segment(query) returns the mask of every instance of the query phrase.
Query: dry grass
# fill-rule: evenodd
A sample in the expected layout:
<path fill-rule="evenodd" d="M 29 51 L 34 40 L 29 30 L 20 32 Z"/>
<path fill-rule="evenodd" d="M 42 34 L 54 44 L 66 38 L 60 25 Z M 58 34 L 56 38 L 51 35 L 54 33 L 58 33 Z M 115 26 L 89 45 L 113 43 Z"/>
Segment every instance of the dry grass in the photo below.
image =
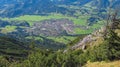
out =
<path fill-rule="evenodd" d="M 94 63 L 89 62 L 84 66 L 82 67 L 120 67 L 120 61 L 109 62 L 105 62 L 104 61 L 100 62 L 92 62 Z"/>
<path fill-rule="evenodd" d="M 117 34 L 120 38 L 120 29 L 116 29 L 115 32 L 116 34 L 117 32 Z"/>

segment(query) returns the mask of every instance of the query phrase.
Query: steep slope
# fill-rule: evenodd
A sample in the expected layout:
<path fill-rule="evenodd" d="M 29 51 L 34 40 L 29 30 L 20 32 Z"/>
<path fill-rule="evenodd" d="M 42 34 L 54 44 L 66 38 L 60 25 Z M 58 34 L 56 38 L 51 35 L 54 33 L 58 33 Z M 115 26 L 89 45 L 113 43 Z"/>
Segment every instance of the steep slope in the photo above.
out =
<path fill-rule="evenodd" d="M 10 58 L 14 60 L 14 59 L 18 59 L 23 58 L 27 56 L 27 50 L 28 50 L 30 49 L 26 46 L 28 45 L 26 45 L 22 42 L 18 41 L 14 39 L 8 38 L 9 37 L 0 36 L 0 55 L 3 56 L 7 57 L 9 60 Z"/>
<path fill-rule="evenodd" d="M 113 35 L 117 36 L 112 38 L 112 39 L 116 38 L 118 41 L 119 44 L 120 40 L 120 20 L 119 19 L 111 18 L 109 22 L 112 22 L 107 25 L 108 26 L 103 27 L 100 29 L 96 31 L 91 34 L 86 36 L 86 37 L 83 38 L 83 40 L 79 41 L 76 45 L 71 48 L 73 50 L 79 49 L 83 49 L 83 50 L 87 48 L 87 47 L 91 47 L 96 46 L 102 44 L 108 37 L 108 39 Z"/>

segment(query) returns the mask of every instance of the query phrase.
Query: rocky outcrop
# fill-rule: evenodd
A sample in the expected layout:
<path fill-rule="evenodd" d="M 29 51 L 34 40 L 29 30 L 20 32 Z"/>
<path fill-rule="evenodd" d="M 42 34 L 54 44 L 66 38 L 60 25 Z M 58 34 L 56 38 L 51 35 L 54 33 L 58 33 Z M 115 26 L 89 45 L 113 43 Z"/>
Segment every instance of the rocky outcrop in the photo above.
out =
<path fill-rule="evenodd" d="M 90 46 L 95 44 L 96 46 L 98 41 L 99 41 L 99 44 L 102 43 L 103 39 L 104 40 L 102 36 L 104 35 L 96 33 L 97 31 L 96 32 L 92 34 L 85 37 L 75 45 L 71 47 L 73 48 L 71 48 L 72 50 L 79 49 L 84 49 L 82 50 L 86 49 L 87 46 Z M 98 35 L 98 36 L 97 37 L 97 35 Z"/>
<path fill-rule="evenodd" d="M 75 45 L 71 47 L 72 50 L 79 49 L 84 49 L 82 50 L 86 49 L 87 46 L 92 46 L 99 45 L 103 43 L 105 39 L 105 37 L 109 37 L 109 33 L 108 28 L 115 32 L 120 38 L 120 20 L 119 19 L 116 19 L 112 20 L 112 22 L 107 26 L 103 27 L 100 29 L 89 35 L 88 35 L 85 37 Z"/>

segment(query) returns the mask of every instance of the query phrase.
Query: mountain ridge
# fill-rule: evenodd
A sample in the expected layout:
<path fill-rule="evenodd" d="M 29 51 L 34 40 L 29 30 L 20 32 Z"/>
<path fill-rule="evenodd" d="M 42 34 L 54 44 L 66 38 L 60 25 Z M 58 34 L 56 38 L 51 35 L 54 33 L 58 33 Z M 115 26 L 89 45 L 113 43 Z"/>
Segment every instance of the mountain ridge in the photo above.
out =
<path fill-rule="evenodd" d="M 3 17 L 14 17 L 28 14 L 29 15 L 47 15 L 47 13 L 57 12 L 59 13 L 66 14 L 67 12 L 71 13 L 73 12 L 64 7 L 59 7 L 59 5 L 64 5 L 66 4 L 67 6 L 74 5 L 81 7 L 85 5 L 88 5 L 88 3 L 92 3 L 88 6 L 91 7 L 95 7 L 101 9 L 99 10 L 110 8 L 116 8 L 114 7 L 119 6 L 120 2 L 119 0 L 112 1 L 108 0 L 99 0 L 101 1 L 95 0 L 66 0 L 68 1 L 64 0 L 60 0 L 62 1 L 56 0 L 43 0 L 45 1 L 41 0 L 28 0 L 30 1 L 26 0 L 11 0 L 13 1 L 6 0 L 2 0 L 0 3 L 1 3 L 0 8 L 0 16 Z"/>

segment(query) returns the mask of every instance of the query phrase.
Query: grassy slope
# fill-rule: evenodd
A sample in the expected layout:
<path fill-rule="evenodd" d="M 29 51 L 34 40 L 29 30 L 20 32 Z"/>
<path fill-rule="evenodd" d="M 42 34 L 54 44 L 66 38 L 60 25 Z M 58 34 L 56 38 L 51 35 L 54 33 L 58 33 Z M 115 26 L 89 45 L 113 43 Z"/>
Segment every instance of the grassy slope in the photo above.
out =
<path fill-rule="evenodd" d="M 1 33 L 7 34 L 8 33 L 15 31 L 15 29 L 18 27 L 14 26 L 7 26 L 4 28 L 2 28 Z"/>
<path fill-rule="evenodd" d="M 67 44 L 75 39 L 77 37 L 67 36 L 63 36 L 61 37 L 48 37 L 48 39 L 51 39 L 57 42 L 58 42 L 62 43 Z"/>
<path fill-rule="evenodd" d="M 46 37 L 46 38 L 54 40 L 56 42 L 67 44 L 75 39 L 77 37 L 69 36 L 60 36 L 58 37 Z M 43 38 L 39 37 L 35 37 L 35 40 L 43 41 Z M 31 36 L 29 36 L 25 38 L 29 39 L 33 39 L 32 38 Z"/>
<path fill-rule="evenodd" d="M 105 61 L 101 62 L 92 62 L 94 63 L 90 62 L 89 62 L 84 66 L 82 67 L 120 67 L 120 61 L 107 62 L 103 62 Z"/>

